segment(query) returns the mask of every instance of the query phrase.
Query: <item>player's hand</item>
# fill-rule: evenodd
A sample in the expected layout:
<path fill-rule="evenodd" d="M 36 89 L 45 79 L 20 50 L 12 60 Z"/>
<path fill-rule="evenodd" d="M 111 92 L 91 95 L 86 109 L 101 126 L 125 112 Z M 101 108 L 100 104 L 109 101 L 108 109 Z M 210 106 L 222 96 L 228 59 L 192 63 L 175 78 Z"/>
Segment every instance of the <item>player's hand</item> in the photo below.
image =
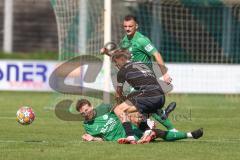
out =
<path fill-rule="evenodd" d="M 94 139 L 94 137 L 89 134 L 84 134 L 82 137 L 83 140 L 86 141 L 93 141 Z"/>
<path fill-rule="evenodd" d="M 168 85 L 171 84 L 172 80 L 172 79 L 169 75 L 168 73 L 164 74 L 163 77 L 164 83 L 165 81 Z"/>
<path fill-rule="evenodd" d="M 107 48 L 104 47 L 100 49 L 100 53 L 103 54 L 107 54 L 109 52 Z"/>

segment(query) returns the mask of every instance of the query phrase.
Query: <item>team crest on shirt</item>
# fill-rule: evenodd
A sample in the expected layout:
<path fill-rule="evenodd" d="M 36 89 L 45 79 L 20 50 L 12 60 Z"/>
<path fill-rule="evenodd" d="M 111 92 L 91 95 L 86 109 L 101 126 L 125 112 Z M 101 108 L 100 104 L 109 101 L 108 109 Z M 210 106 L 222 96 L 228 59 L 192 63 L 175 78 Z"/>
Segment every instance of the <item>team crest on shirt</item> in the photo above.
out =
<path fill-rule="evenodd" d="M 108 119 L 108 115 L 104 114 L 106 115 L 103 115 L 103 119 L 106 120 Z"/>
<path fill-rule="evenodd" d="M 134 59 L 134 56 L 131 52 L 131 59 Z"/>

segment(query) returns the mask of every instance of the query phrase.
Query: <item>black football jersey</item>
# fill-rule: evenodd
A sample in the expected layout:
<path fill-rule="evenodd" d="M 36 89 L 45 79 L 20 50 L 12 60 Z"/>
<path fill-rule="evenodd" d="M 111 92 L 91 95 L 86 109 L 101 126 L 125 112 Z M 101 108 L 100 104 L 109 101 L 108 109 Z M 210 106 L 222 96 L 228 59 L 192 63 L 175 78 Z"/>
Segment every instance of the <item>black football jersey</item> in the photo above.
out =
<path fill-rule="evenodd" d="M 161 88 L 157 80 L 155 75 L 151 69 L 145 64 L 140 62 L 128 62 L 120 69 L 117 75 L 117 78 L 118 86 L 123 86 L 125 82 L 127 82 L 136 90 L 156 90 L 161 90 Z"/>

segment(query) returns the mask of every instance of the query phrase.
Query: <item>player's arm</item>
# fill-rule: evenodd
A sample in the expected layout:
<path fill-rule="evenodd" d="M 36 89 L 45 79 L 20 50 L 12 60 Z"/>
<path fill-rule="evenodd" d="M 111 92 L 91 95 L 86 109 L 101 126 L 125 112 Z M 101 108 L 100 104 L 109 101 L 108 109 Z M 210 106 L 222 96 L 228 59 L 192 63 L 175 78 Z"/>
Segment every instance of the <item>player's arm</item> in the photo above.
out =
<path fill-rule="evenodd" d="M 107 56 L 111 57 L 111 54 L 110 54 L 108 49 L 104 47 L 100 49 L 100 53 L 103 54 L 107 55 Z"/>
<path fill-rule="evenodd" d="M 161 55 L 159 52 L 154 52 L 153 55 L 158 65 L 163 76 L 163 80 L 168 84 L 170 84 L 172 80 L 168 73 L 167 72 L 167 67 L 166 69 L 165 64 Z"/>
<path fill-rule="evenodd" d="M 117 86 L 116 95 L 115 93 L 115 98 L 117 102 L 117 104 L 118 104 L 122 103 L 125 99 L 125 96 L 123 94 L 123 86 Z"/>
<path fill-rule="evenodd" d="M 110 42 L 106 44 L 105 45 L 104 47 L 100 49 L 100 53 L 103 54 L 104 54 L 111 57 L 111 51 L 115 51 L 113 50 L 117 49 L 117 44 L 114 43 L 114 42 Z"/>
<path fill-rule="evenodd" d="M 124 70 L 120 70 L 117 75 L 117 87 L 116 89 L 115 98 L 117 102 L 117 104 L 119 104 L 125 100 L 126 98 L 123 94 L 123 88 L 125 81 L 125 70 L 123 69 Z"/>
<path fill-rule="evenodd" d="M 86 141 L 103 141 L 103 139 L 99 137 L 95 137 L 89 134 L 84 134 L 82 137 L 83 140 Z"/>
<path fill-rule="evenodd" d="M 164 61 L 161 55 L 154 46 L 148 38 L 141 38 L 138 40 L 141 45 L 149 56 L 153 56 L 155 59 L 158 65 L 163 76 L 163 80 L 168 84 L 170 84 L 172 80 L 170 76 L 169 76 L 167 72 L 167 68 L 165 66 Z"/>

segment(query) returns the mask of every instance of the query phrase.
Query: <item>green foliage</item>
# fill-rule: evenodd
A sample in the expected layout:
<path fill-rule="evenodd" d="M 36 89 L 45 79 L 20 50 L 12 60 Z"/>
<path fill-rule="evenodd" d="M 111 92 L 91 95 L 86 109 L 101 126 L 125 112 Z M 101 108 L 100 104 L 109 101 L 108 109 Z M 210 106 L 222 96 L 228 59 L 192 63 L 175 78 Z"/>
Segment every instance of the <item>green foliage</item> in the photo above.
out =
<path fill-rule="evenodd" d="M 166 105 L 171 101 L 177 101 L 177 107 L 170 117 L 177 129 L 184 131 L 188 131 L 202 127 L 204 128 L 204 136 L 198 140 L 194 140 L 190 139 L 173 142 L 164 142 L 160 140 L 150 144 L 140 145 L 120 145 L 114 142 L 83 142 L 80 136 L 84 133 L 81 122 L 68 122 L 58 119 L 55 115 L 53 110 L 45 109 L 53 102 L 57 95 L 53 93 L 12 92 L 1 92 L 0 101 L 0 127 L 0 159 L 8 160 L 12 159 L 25 160 L 41 160 L 45 159 L 58 160 L 72 159 L 87 160 L 104 160 L 113 159 L 120 160 L 124 159 L 137 160 L 156 159 L 187 160 L 200 160 L 204 159 L 213 160 L 236 160 L 240 155 L 239 151 L 240 145 L 240 127 L 239 129 L 240 120 L 239 113 L 240 95 L 168 95 Z M 36 116 L 35 122 L 28 126 L 22 126 L 16 122 L 15 115 L 18 108 L 23 105 L 33 106 Z M 95 106 L 99 102 L 92 99 Z"/>

